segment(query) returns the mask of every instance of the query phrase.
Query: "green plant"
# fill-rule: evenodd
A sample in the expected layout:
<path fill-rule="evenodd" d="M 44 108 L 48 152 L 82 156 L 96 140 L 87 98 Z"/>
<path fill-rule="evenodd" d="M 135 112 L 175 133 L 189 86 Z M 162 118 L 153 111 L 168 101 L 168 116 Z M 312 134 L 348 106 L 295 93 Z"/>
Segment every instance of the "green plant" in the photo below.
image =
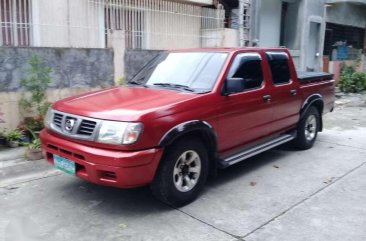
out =
<path fill-rule="evenodd" d="M 11 129 L 7 131 L 6 131 L 4 135 L 8 142 L 9 141 L 19 141 L 22 135 L 22 132 L 20 130 L 16 129 Z"/>
<path fill-rule="evenodd" d="M 117 77 L 116 84 L 119 85 L 125 85 L 127 83 L 125 78 L 123 77 L 119 77 L 118 79 Z"/>
<path fill-rule="evenodd" d="M 46 90 L 48 85 L 51 81 L 51 76 L 52 68 L 46 66 L 43 60 L 39 56 L 33 55 L 29 62 L 30 67 L 27 78 L 21 80 L 21 84 L 22 84 L 25 90 L 22 97 L 20 101 L 20 106 L 23 111 L 29 115 L 36 116 L 36 118 L 43 119 L 46 113 L 48 108 L 50 107 L 51 103 L 46 100 Z"/>
<path fill-rule="evenodd" d="M 362 72 L 356 72 L 355 66 L 354 65 L 348 66 L 346 64 L 342 63 L 341 70 L 341 74 L 339 84 L 341 91 L 344 92 L 349 93 L 347 92 L 357 93 L 366 90 L 366 73 Z"/>
<path fill-rule="evenodd" d="M 37 150 L 41 149 L 41 142 L 39 138 L 35 138 L 31 143 L 27 143 L 26 145 L 29 150 Z"/>
<path fill-rule="evenodd" d="M 39 131 L 43 129 L 44 127 L 43 121 L 43 117 L 39 116 L 37 117 L 25 117 L 23 121 L 18 125 L 18 129 L 21 129 L 27 131 Z"/>

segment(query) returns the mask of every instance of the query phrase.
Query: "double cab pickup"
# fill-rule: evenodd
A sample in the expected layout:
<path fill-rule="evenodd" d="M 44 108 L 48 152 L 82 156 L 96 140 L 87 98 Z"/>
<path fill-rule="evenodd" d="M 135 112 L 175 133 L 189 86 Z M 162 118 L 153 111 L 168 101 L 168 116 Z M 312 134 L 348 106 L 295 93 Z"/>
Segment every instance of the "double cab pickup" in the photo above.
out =
<path fill-rule="evenodd" d="M 202 190 L 209 175 L 214 175 L 218 169 L 228 167 L 260 153 L 290 141 L 296 148 L 305 150 L 311 148 L 323 126 L 322 115 L 333 110 L 335 83 L 330 74 L 311 72 L 297 72 L 288 50 L 283 48 L 236 48 L 234 49 L 200 49 L 163 52 L 149 62 L 124 86 L 97 91 L 57 101 L 49 110 L 45 119 L 45 128 L 40 135 L 45 156 L 47 160 L 58 168 L 68 173 L 97 184 L 122 188 L 129 188 L 150 185 L 153 195 L 164 202 L 176 206 L 181 206 L 193 201 Z"/>

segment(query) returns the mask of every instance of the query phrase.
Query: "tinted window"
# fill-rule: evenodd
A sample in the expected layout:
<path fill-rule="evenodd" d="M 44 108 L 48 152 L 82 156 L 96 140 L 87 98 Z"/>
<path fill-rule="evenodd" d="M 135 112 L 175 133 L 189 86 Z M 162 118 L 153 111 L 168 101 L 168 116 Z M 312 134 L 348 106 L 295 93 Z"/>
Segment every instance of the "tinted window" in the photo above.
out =
<path fill-rule="evenodd" d="M 270 67 L 272 75 L 272 80 L 274 84 L 282 84 L 289 83 L 290 81 L 290 74 L 289 69 L 288 56 L 286 53 L 280 52 L 270 52 L 266 53 L 266 54 Z"/>
<path fill-rule="evenodd" d="M 244 90 L 250 89 L 257 88 L 261 87 L 263 82 L 263 75 L 262 71 L 261 58 L 259 54 L 253 53 L 245 53 L 241 54 L 238 54 L 235 59 L 230 69 L 228 76 L 228 81 L 230 81 L 230 78 L 244 78 Z"/>

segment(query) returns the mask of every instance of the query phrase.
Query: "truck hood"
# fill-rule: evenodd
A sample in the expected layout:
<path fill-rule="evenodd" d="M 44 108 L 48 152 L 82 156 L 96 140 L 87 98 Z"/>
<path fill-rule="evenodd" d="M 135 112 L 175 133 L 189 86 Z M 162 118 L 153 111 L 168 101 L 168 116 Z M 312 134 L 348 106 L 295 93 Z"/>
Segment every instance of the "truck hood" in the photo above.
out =
<path fill-rule="evenodd" d="M 172 90 L 137 87 L 116 87 L 110 89 L 92 92 L 64 99 L 57 102 L 53 105 L 53 108 L 59 111 L 77 115 L 100 119 L 122 121 L 142 121 L 146 118 L 157 118 L 175 113 L 175 108 L 177 104 L 198 97 L 199 95 L 193 93 L 179 92 Z"/>

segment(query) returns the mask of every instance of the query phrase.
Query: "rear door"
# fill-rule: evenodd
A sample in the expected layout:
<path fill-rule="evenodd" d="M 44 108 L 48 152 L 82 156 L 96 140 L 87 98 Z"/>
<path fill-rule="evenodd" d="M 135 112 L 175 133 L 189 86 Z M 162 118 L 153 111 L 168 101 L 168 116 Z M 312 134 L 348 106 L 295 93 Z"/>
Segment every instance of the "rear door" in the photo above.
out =
<path fill-rule="evenodd" d="M 270 99 L 265 99 L 269 94 L 269 90 L 263 72 L 264 67 L 261 55 L 255 52 L 247 52 L 236 55 L 227 75 L 227 81 L 230 81 L 230 78 L 243 78 L 244 82 L 243 89 L 237 93 L 233 93 L 228 96 L 222 96 L 222 100 L 218 109 L 219 114 L 218 119 L 219 124 L 218 137 L 220 152 L 224 152 L 238 148 L 255 140 L 265 136 L 270 132 L 269 126 L 273 119 Z"/>
<path fill-rule="evenodd" d="M 265 55 L 268 62 L 272 87 L 271 90 L 271 103 L 273 110 L 273 123 L 271 133 L 274 133 L 296 125 L 299 119 L 299 112 L 301 108 L 301 97 L 299 92 L 298 94 L 299 87 L 299 83 L 297 79 L 294 66 L 287 52 L 283 51 L 278 51 L 274 52 L 266 52 Z"/>

